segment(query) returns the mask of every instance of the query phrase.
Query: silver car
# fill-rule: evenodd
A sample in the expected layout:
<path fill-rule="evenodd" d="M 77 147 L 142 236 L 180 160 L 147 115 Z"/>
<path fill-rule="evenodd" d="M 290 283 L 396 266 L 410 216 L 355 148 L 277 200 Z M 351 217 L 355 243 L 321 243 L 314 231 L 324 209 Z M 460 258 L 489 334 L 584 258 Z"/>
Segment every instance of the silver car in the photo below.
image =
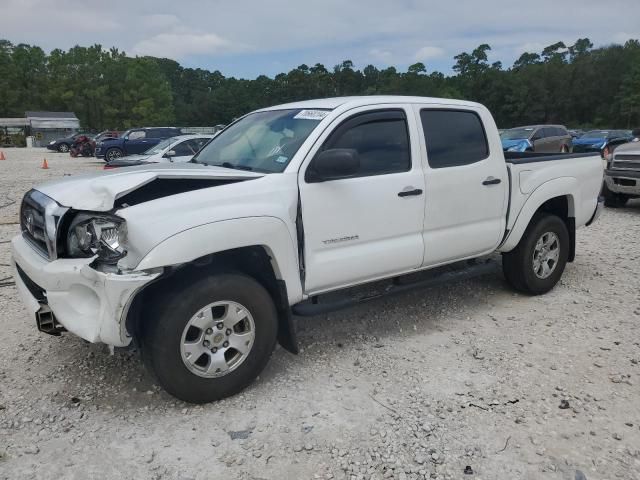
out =
<path fill-rule="evenodd" d="M 560 125 L 535 125 L 531 126 L 517 127 L 504 131 L 501 135 L 502 143 L 504 151 L 552 153 L 569 153 L 572 149 L 572 137 L 564 126 Z"/>

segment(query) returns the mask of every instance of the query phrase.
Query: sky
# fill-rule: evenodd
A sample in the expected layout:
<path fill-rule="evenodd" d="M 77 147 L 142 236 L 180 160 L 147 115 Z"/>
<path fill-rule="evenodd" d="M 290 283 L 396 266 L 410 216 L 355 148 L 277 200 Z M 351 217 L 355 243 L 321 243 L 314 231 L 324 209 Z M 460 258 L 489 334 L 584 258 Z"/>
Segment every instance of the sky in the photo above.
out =
<path fill-rule="evenodd" d="M 40 46 L 47 51 L 57 48 L 67 49 L 75 45 L 89 46 L 97 43 L 106 48 L 114 46 L 130 55 L 150 55 L 175 59 L 185 66 L 220 71 L 226 76 L 254 78 L 262 74 L 272 76 L 304 64 L 322 63 L 329 69 L 347 59 L 352 60 L 358 69 L 370 64 L 380 67 L 394 66 L 402 70 L 416 62 L 423 62 L 429 71 L 451 72 L 454 55 L 464 51 L 469 52 L 482 43 L 488 43 L 492 48 L 489 61 L 501 61 L 508 67 L 525 51 L 536 52 L 559 40 L 570 46 L 577 38 L 588 37 L 597 46 L 624 42 L 631 38 L 640 39 L 640 0 L 436 0 L 88 0 L 0 0 L 0 37 L 15 43 L 27 43 Z"/>

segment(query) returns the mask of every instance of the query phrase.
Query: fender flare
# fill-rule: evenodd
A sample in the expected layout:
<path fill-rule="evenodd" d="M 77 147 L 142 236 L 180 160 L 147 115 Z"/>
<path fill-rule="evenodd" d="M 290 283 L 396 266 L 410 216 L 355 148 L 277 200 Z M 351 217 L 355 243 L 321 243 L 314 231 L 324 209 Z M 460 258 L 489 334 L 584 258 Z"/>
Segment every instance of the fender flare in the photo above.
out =
<path fill-rule="evenodd" d="M 506 252 L 510 251 L 518 245 L 526 229 L 534 215 L 543 204 L 552 198 L 561 197 L 567 197 L 568 203 L 568 217 L 575 217 L 575 205 L 579 203 L 579 199 L 575 197 L 579 191 L 578 179 L 574 177 L 560 177 L 544 183 L 534 190 L 524 204 L 518 213 L 514 223 L 506 238 L 497 250 L 501 252 Z"/>
<path fill-rule="evenodd" d="M 134 270 L 142 271 L 188 263 L 205 256 L 243 247 L 262 246 L 269 255 L 276 278 L 285 282 L 290 305 L 301 301 L 303 296 L 298 264 L 297 247 L 285 222 L 276 217 L 260 216 L 262 217 L 245 217 L 208 223 L 185 230 L 165 239 L 144 256 Z"/>

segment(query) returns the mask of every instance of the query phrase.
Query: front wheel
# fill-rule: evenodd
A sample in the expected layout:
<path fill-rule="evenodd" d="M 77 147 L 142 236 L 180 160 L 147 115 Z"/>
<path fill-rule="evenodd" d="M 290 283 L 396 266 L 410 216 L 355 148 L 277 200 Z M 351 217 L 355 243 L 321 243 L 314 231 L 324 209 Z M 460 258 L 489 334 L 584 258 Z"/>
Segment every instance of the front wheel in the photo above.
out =
<path fill-rule="evenodd" d="M 270 296 L 264 287 L 252 278 L 237 272 L 206 277 L 180 289 L 172 290 L 170 295 L 162 295 L 155 309 L 145 320 L 141 335 L 142 354 L 146 364 L 155 375 L 162 387 L 175 397 L 191 403 L 206 403 L 236 394 L 252 382 L 260 373 L 268 361 L 275 346 L 278 325 L 276 309 Z"/>
<path fill-rule="evenodd" d="M 106 161 L 108 162 L 116 159 L 122 157 L 122 152 L 120 149 L 116 148 L 111 148 L 106 151 L 105 156 Z"/>
<path fill-rule="evenodd" d="M 503 271 L 507 280 L 515 289 L 528 294 L 537 295 L 550 291 L 557 283 L 561 277 L 567 262 L 569 250 L 569 234 L 565 222 L 557 216 L 549 214 L 537 214 L 531 221 L 518 245 L 511 251 L 503 254 Z"/>
<path fill-rule="evenodd" d="M 70 146 L 69 145 L 65 143 L 60 143 L 57 148 L 60 153 L 65 153 L 69 151 L 70 150 Z"/>
<path fill-rule="evenodd" d="M 625 206 L 629 199 L 628 195 L 613 192 L 609 190 L 605 182 L 603 187 L 603 191 L 604 201 L 605 206 L 611 208 L 620 208 Z"/>

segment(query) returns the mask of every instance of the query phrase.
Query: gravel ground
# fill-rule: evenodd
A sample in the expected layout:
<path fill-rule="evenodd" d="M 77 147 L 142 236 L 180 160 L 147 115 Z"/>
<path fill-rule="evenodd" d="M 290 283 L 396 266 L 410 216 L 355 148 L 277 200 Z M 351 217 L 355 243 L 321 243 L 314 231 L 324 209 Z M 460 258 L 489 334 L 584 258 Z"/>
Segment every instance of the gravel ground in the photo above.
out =
<path fill-rule="evenodd" d="M 0 479 L 77 479 L 100 478 L 162 479 L 313 479 L 425 479 L 639 479 L 640 472 L 640 200 L 621 210 L 606 210 L 596 225 L 579 231 L 576 262 L 569 265 L 560 284 L 546 296 L 530 297 L 512 293 L 499 274 L 390 298 L 338 313 L 298 321 L 303 352 L 296 357 L 279 348 L 259 380 L 241 395 L 212 404 L 196 407 L 175 400 L 152 383 L 134 349 L 116 350 L 112 356 L 104 346 L 90 344 L 73 336 L 52 337 L 38 333 L 11 285 L 0 288 L 0 323 L 3 345 L 0 349 Z M 18 232 L 17 217 L 20 198 L 31 186 L 49 178 L 99 169 L 102 163 L 34 149 L 6 150 L 7 161 L 0 161 L 0 206 L 16 201 L 0 209 L 0 279 L 10 276 L 8 240 Z M 39 169 L 45 155 L 51 169 Z"/>

